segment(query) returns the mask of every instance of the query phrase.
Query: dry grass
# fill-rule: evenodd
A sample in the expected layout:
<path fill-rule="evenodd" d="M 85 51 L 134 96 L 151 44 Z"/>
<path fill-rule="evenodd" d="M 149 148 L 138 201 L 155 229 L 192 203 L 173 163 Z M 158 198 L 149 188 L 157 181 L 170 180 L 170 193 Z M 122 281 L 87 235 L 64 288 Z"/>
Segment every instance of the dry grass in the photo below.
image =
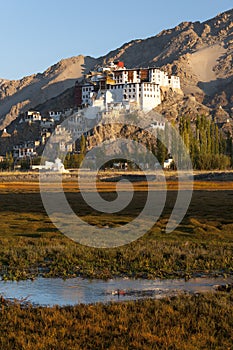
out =
<path fill-rule="evenodd" d="M 85 247 L 75 243 L 59 233 L 50 221 L 45 212 L 39 194 L 16 188 L 15 189 L 1 192 L 0 210 L 1 214 L 0 239 L 0 267 L 1 275 L 6 279 L 18 279 L 34 277 L 41 273 L 45 276 L 60 276 L 65 277 L 82 276 L 94 278 L 110 278 L 116 276 L 125 276 L 150 278 L 159 277 L 188 277 L 198 273 L 217 274 L 231 274 L 233 270 L 233 214 L 232 210 L 233 202 L 233 191 L 195 191 L 192 200 L 190 207 L 184 219 L 175 232 L 165 235 L 165 227 L 175 202 L 176 196 L 176 191 L 169 191 L 166 206 L 160 219 L 154 227 L 142 238 L 128 245 L 114 249 L 97 249 Z M 146 193 L 142 191 L 137 191 L 131 205 L 118 214 L 109 215 L 95 211 L 87 206 L 78 192 L 68 192 L 67 197 L 74 211 L 78 213 L 82 218 L 93 225 L 101 227 L 105 225 L 116 226 L 127 223 L 140 213 L 146 198 Z M 108 192 L 101 195 L 111 201 L 114 197 L 114 193 Z"/>
<path fill-rule="evenodd" d="M 39 183 L 34 181 L 35 182 L 8 182 L 0 183 L 0 193 L 21 193 L 19 192 L 32 193 L 30 192 L 38 193 L 40 189 Z M 193 186 L 194 190 L 212 191 L 233 190 L 233 181 L 223 182 L 225 181 L 194 181 Z M 177 181 L 168 180 L 166 183 L 162 182 L 150 182 L 150 189 L 155 191 L 160 190 L 165 188 L 169 191 L 177 191 L 180 185 Z M 97 182 L 96 187 L 99 192 L 111 192 L 115 191 L 116 187 L 116 183 L 112 182 Z M 79 187 L 77 181 L 74 180 L 70 181 L 67 180 L 63 182 L 63 188 L 65 192 L 80 192 Z M 134 191 L 147 191 L 148 187 L 148 183 L 143 181 L 133 183 Z M 49 191 L 57 191 L 58 187 L 55 181 L 54 183 L 49 183 L 46 185 Z M 88 191 L 93 191 L 93 187 L 91 183 L 87 182 L 84 188 Z M 182 189 L 185 190 L 190 188 L 190 183 L 182 182 Z M 122 184 L 124 191 L 131 190 L 131 187 L 127 184 Z"/>
<path fill-rule="evenodd" d="M 177 350 L 218 349 L 229 350 L 233 348 L 233 334 L 232 330 L 233 318 L 233 292 L 189 296 L 183 295 L 175 298 L 165 299 L 159 301 L 151 300 L 146 300 L 134 302 L 90 305 L 80 305 L 73 307 L 34 308 L 30 306 L 26 307 L 15 304 L 11 305 L 2 303 L 0 321 L 1 325 L 0 348 L 6 350 L 49 350 L 53 349 L 66 350 L 85 350 L 89 349 L 94 350 L 132 350 L 172 349 Z"/>
<path fill-rule="evenodd" d="M 33 278 L 41 274 L 45 276 L 61 276 L 66 278 L 80 275 L 88 277 L 107 278 L 118 276 L 145 277 L 146 278 L 184 276 L 189 277 L 197 273 L 216 274 L 233 274 L 233 190 L 219 190 L 219 182 L 215 191 L 194 191 L 192 201 L 186 216 L 175 232 L 168 234 L 164 234 L 164 229 L 173 207 L 176 197 L 176 191 L 169 191 L 166 206 L 158 223 L 141 239 L 126 246 L 115 249 L 92 249 L 77 244 L 60 234 L 50 221 L 44 210 L 38 190 L 38 184 L 1 184 L 0 189 L 1 200 L 0 205 L 1 218 L 0 235 L 0 268 L 3 279 L 14 279 Z M 0 350 L 43 350 L 60 349 L 122 350 L 181 349 L 187 350 L 206 349 L 220 349 L 229 350 L 233 348 L 232 326 L 233 322 L 233 291 L 229 293 L 222 293 L 189 296 L 185 295 L 178 297 L 158 301 L 152 300 L 112 304 L 80 305 L 73 307 L 58 307 L 48 308 L 25 306 L 18 303 L 11 304 L 0 299 Z M 80 213 L 84 219 L 98 226 L 107 223 L 114 225 L 126 223 L 139 213 L 145 200 L 145 192 L 138 190 L 131 205 L 122 212 L 115 215 L 108 215 L 90 210 L 82 200 L 75 184 L 65 183 L 68 199 L 75 211 Z M 112 184 L 101 184 L 104 198 L 111 200 L 114 196 Z M 145 189 L 143 183 L 138 186 Z"/>

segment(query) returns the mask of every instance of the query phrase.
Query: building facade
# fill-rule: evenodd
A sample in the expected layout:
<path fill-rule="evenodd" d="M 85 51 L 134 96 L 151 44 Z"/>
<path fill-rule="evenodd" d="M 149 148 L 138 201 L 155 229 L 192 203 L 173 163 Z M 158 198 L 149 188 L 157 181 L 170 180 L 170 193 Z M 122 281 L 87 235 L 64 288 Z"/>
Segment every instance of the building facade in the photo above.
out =
<path fill-rule="evenodd" d="M 76 83 L 75 91 L 76 107 L 83 107 L 97 105 L 97 101 L 104 97 L 105 101 L 105 108 L 110 103 L 133 103 L 137 105 L 139 109 L 146 111 L 153 109 L 161 103 L 161 87 L 165 87 L 175 89 L 180 89 L 180 79 L 176 76 L 171 76 L 157 68 L 143 68 L 127 69 L 122 62 L 111 62 L 107 67 L 100 67 L 95 71 L 89 73 L 81 83 L 79 82 Z"/>
<path fill-rule="evenodd" d="M 36 122 L 41 121 L 41 116 L 40 112 L 36 111 L 27 111 L 25 114 L 24 121 L 27 122 Z"/>

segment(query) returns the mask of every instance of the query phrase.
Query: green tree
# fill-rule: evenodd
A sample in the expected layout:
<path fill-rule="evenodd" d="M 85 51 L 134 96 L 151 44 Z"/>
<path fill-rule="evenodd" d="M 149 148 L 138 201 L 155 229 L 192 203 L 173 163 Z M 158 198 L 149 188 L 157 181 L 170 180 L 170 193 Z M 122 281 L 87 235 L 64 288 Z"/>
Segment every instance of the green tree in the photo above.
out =
<path fill-rule="evenodd" d="M 160 131 L 158 131 L 157 144 L 157 153 L 156 155 L 159 163 L 163 166 L 164 162 L 165 161 L 168 154 L 167 148 L 166 147 L 164 143 L 164 133 Z"/>
<path fill-rule="evenodd" d="M 86 152 L 86 140 L 84 135 L 82 134 L 80 141 L 80 152 L 81 154 L 85 154 Z"/>

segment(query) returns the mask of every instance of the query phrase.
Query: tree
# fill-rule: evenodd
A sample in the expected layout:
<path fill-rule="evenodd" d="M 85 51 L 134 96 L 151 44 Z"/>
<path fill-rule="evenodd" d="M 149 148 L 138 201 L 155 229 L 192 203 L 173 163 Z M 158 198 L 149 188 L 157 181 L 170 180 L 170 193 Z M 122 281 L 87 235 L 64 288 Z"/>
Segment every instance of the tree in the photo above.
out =
<path fill-rule="evenodd" d="M 80 152 L 81 154 L 85 154 L 86 152 L 86 140 L 84 135 L 82 134 L 80 141 Z"/>
<path fill-rule="evenodd" d="M 164 161 L 165 161 L 168 154 L 168 152 L 166 147 L 164 143 L 164 136 L 163 132 L 159 131 L 158 133 L 157 142 L 157 154 L 156 154 L 158 161 L 163 168 Z"/>

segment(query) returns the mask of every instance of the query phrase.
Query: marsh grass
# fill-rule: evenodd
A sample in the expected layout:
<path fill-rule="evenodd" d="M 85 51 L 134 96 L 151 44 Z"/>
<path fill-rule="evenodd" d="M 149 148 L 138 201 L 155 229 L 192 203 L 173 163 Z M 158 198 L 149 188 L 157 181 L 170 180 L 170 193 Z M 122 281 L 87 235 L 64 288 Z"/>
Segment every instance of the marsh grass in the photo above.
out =
<path fill-rule="evenodd" d="M 46 214 L 38 192 L 10 192 L 1 194 L 0 211 L 1 215 L 0 236 L 0 272 L 3 279 L 17 279 L 34 278 L 39 275 L 53 277 L 61 277 L 65 278 L 79 276 L 94 278 L 110 278 L 116 276 L 123 276 L 153 278 L 190 277 L 197 274 L 233 274 L 233 215 L 232 211 L 233 197 L 233 191 L 195 191 L 192 200 L 190 207 L 184 219 L 177 229 L 172 234 L 165 234 L 165 228 L 176 199 L 176 191 L 169 191 L 166 206 L 160 219 L 154 227 L 142 238 L 126 246 L 113 249 L 98 249 L 86 247 L 76 243 L 59 233 Z M 135 192 L 133 203 L 123 211 L 115 215 L 109 215 L 95 211 L 87 206 L 79 193 L 68 192 L 67 197 L 74 211 L 81 215 L 83 219 L 93 225 L 100 227 L 107 225 L 114 227 L 122 225 L 133 219 L 141 210 L 147 197 L 143 191 Z M 111 200 L 116 195 L 113 193 L 103 193 L 103 197 Z"/>
<path fill-rule="evenodd" d="M 72 350 L 77 349 L 108 350 L 132 350 L 172 349 L 176 350 L 219 349 L 230 350 L 233 346 L 233 333 L 232 329 L 233 319 L 233 291 L 229 293 L 219 292 L 214 294 L 192 295 L 181 295 L 176 297 L 159 300 L 144 300 L 133 302 L 86 305 L 79 305 L 72 307 L 53 307 L 49 308 L 26 306 L 16 302 L 12 304 L 3 301 L 1 307 L 0 321 L 1 325 L 0 348 L 6 350 L 18 349 L 25 350 L 48 350 L 46 349 Z"/>

